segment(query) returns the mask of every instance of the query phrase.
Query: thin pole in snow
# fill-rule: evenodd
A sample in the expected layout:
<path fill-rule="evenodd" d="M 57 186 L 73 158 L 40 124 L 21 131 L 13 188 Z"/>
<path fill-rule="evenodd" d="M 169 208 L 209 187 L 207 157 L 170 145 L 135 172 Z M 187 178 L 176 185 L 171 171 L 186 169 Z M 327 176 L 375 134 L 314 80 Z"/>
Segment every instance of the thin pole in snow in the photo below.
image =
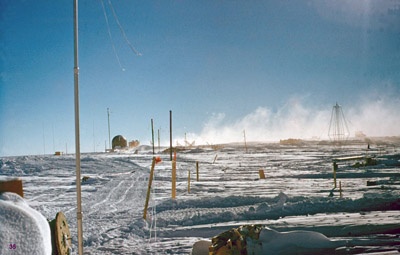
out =
<path fill-rule="evenodd" d="M 109 142 L 109 149 L 111 149 L 111 145 L 110 130 L 110 119 L 109 115 L 110 117 L 109 108 L 107 108 L 108 122 L 108 128 Z"/>
<path fill-rule="evenodd" d="M 170 109 L 170 159 L 172 162 L 172 112 Z"/>
<path fill-rule="evenodd" d="M 95 145 L 95 140 L 94 127 L 94 120 L 93 123 L 93 148 L 94 150 L 92 151 L 96 152 Z"/>
<path fill-rule="evenodd" d="M 152 144 L 153 156 L 155 154 L 154 145 L 154 134 L 153 123 L 153 119 L 151 119 L 151 123 L 152 137 Z"/>
<path fill-rule="evenodd" d="M 43 135 L 43 142 L 44 156 L 46 154 L 45 143 L 45 134 L 44 127 L 44 123 L 42 123 Z"/>
<path fill-rule="evenodd" d="M 52 128 L 53 142 L 53 153 L 55 153 L 55 139 L 54 128 L 54 124 L 53 122 Z"/>
<path fill-rule="evenodd" d="M 81 255 L 83 254 L 83 240 L 82 219 L 81 198 L 80 163 L 80 144 L 79 121 L 79 78 L 78 55 L 78 0 L 74 0 L 73 8 L 74 12 L 73 17 L 74 15 L 74 90 L 75 112 L 75 127 L 76 161 L 76 177 L 77 199 L 77 214 L 78 236 L 78 254 Z"/>
<path fill-rule="evenodd" d="M 158 129 L 158 149 L 160 152 L 160 129 Z"/>

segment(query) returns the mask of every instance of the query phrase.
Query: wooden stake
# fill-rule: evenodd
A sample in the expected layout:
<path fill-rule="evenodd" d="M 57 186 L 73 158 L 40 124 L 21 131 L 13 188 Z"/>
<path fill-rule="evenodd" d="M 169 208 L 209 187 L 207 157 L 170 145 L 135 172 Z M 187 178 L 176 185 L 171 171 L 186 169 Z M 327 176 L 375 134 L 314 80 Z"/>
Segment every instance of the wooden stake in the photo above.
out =
<path fill-rule="evenodd" d="M 199 181 L 199 163 L 200 162 L 196 161 L 196 167 L 197 181 Z"/>
<path fill-rule="evenodd" d="M 172 162 L 172 199 L 176 199 L 176 162 L 174 159 Z"/>
<path fill-rule="evenodd" d="M 339 181 L 339 188 L 340 198 L 342 198 L 342 194 L 341 181 Z"/>
<path fill-rule="evenodd" d="M 335 163 L 337 162 L 333 162 L 333 170 L 334 184 L 334 188 L 338 187 L 337 186 L 336 177 L 336 172 L 338 168 L 337 164 Z"/>
<path fill-rule="evenodd" d="M 188 175 L 188 193 L 190 193 L 190 170 L 189 168 Z"/>
<path fill-rule="evenodd" d="M 260 169 L 259 172 L 260 179 L 265 179 L 264 170 Z"/>
<path fill-rule="evenodd" d="M 146 219 L 146 217 L 148 206 L 150 194 L 151 187 L 153 176 L 154 169 L 155 165 L 156 159 L 157 158 L 153 157 L 152 165 L 151 168 L 149 181 L 147 193 L 145 205 L 144 211 L 143 218 Z"/>
<path fill-rule="evenodd" d="M 217 158 L 217 153 L 216 155 L 212 164 L 214 164 Z"/>

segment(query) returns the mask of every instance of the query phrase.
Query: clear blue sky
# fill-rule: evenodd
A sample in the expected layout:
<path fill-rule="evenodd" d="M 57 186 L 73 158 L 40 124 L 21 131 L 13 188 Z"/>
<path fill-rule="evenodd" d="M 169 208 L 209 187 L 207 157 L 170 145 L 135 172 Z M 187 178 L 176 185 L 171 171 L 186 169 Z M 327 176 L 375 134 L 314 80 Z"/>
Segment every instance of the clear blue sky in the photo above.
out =
<path fill-rule="evenodd" d="M 145 145 L 151 140 L 150 119 L 154 119 L 155 129 L 161 128 L 161 139 L 165 145 L 168 141 L 169 110 L 173 111 L 174 138 L 182 137 L 185 132 L 200 136 L 218 114 L 224 114 L 222 128 L 237 124 L 259 109 L 267 109 L 275 118 L 296 97 L 306 111 L 330 110 L 337 101 L 348 108 L 372 94 L 382 93 L 392 108 L 384 110 L 398 117 L 400 89 L 400 1 L 337 0 L 279 1 L 137 1 L 125 0 L 111 1 L 129 40 L 142 56 L 134 55 L 123 38 L 112 14 L 108 0 L 104 2 L 116 51 L 125 70 L 121 70 L 112 48 L 100 0 L 79 1 L 79 42 L 81 147 L 83 152 L 94 150 L 94 140 L 97 151 L 103 150 L 108 137 L 106 108 L 111 108 L 111 136 L 122 134 L 130 140 L 139 139 Z M 73 49 L 73 0 L 47 1 L 1 0 L 1 9 L 0 156 L 53 153 L 53 149 L 64 151 L 67 142 L 69 152 L 74 152 Z M 383 129 L 375 135 L 400 135 Z M 373 100 L 383 100 L 380 95 Z"/>

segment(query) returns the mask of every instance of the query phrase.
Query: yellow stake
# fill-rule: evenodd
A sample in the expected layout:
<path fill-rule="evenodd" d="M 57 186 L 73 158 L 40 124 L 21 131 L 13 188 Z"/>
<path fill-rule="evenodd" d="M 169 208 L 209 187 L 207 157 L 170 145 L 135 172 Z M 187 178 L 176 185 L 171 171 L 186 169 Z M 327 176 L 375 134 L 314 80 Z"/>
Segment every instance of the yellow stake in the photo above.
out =
<path fill-rule="evenodd" d="M 264 170 L 260 169 L 259 172 L 260 179 L 265 179 Z"/>
<path fill-rule="evenodd" d="M 149 181 L 147 194 L 146 199 L 144 211 L 143 218 L 146 219 L 146 217 L 148 206 L 150 194 L 151 187 L 153 176 L 154 169 L 155 165 L 156 158 L 154 156 L 153 158 L 152 164 L 151 168 Z"/>

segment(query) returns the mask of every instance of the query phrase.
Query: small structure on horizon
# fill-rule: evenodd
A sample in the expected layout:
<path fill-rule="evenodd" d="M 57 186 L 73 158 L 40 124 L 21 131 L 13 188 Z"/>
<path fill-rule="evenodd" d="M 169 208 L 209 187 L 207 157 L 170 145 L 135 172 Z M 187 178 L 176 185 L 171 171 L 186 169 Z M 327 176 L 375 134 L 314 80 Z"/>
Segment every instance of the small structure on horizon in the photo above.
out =
<path fill-rule="evenodd" d="M 284 140 L 280 140 L 280 144 L 289 145 L 296 145 L 304 143 L 302 142 L 304 141 L 300 139 L 296 139 L 291 138 Z"/>
<path fill-rule="evenodd" d="M 139 146 L 140 142 L 137 140 L 133 140 L 129 142 L 129 148 L 131 148 Z"/>
<path fill-rule="evenodd" d="M 348 128 L 347 123 L 342 110 L 342 107 L 336 103 L 336 104 L 332 109 L 331 119 L 330 122 L 328 134 L 329 138 L 334 142 L 339 144 L 343 142 L 348 138 L 350 133 Z"/>
<path fill-rule="evenodd" d="M 123 135 L 119 135 L 115 136 L 112 140 L 112 147 L 113 151 L 115 149 L 119 149 L 126 148 L 127 146 L 127 139 L 122 136 Z"/>
<path fill-rule="evenodd" d="M 358 139 L 362 138 L 366 138 L 366 135 L 361 131 L 356 131 L 355 134 L 355 138 L 360 138 Z"/>

